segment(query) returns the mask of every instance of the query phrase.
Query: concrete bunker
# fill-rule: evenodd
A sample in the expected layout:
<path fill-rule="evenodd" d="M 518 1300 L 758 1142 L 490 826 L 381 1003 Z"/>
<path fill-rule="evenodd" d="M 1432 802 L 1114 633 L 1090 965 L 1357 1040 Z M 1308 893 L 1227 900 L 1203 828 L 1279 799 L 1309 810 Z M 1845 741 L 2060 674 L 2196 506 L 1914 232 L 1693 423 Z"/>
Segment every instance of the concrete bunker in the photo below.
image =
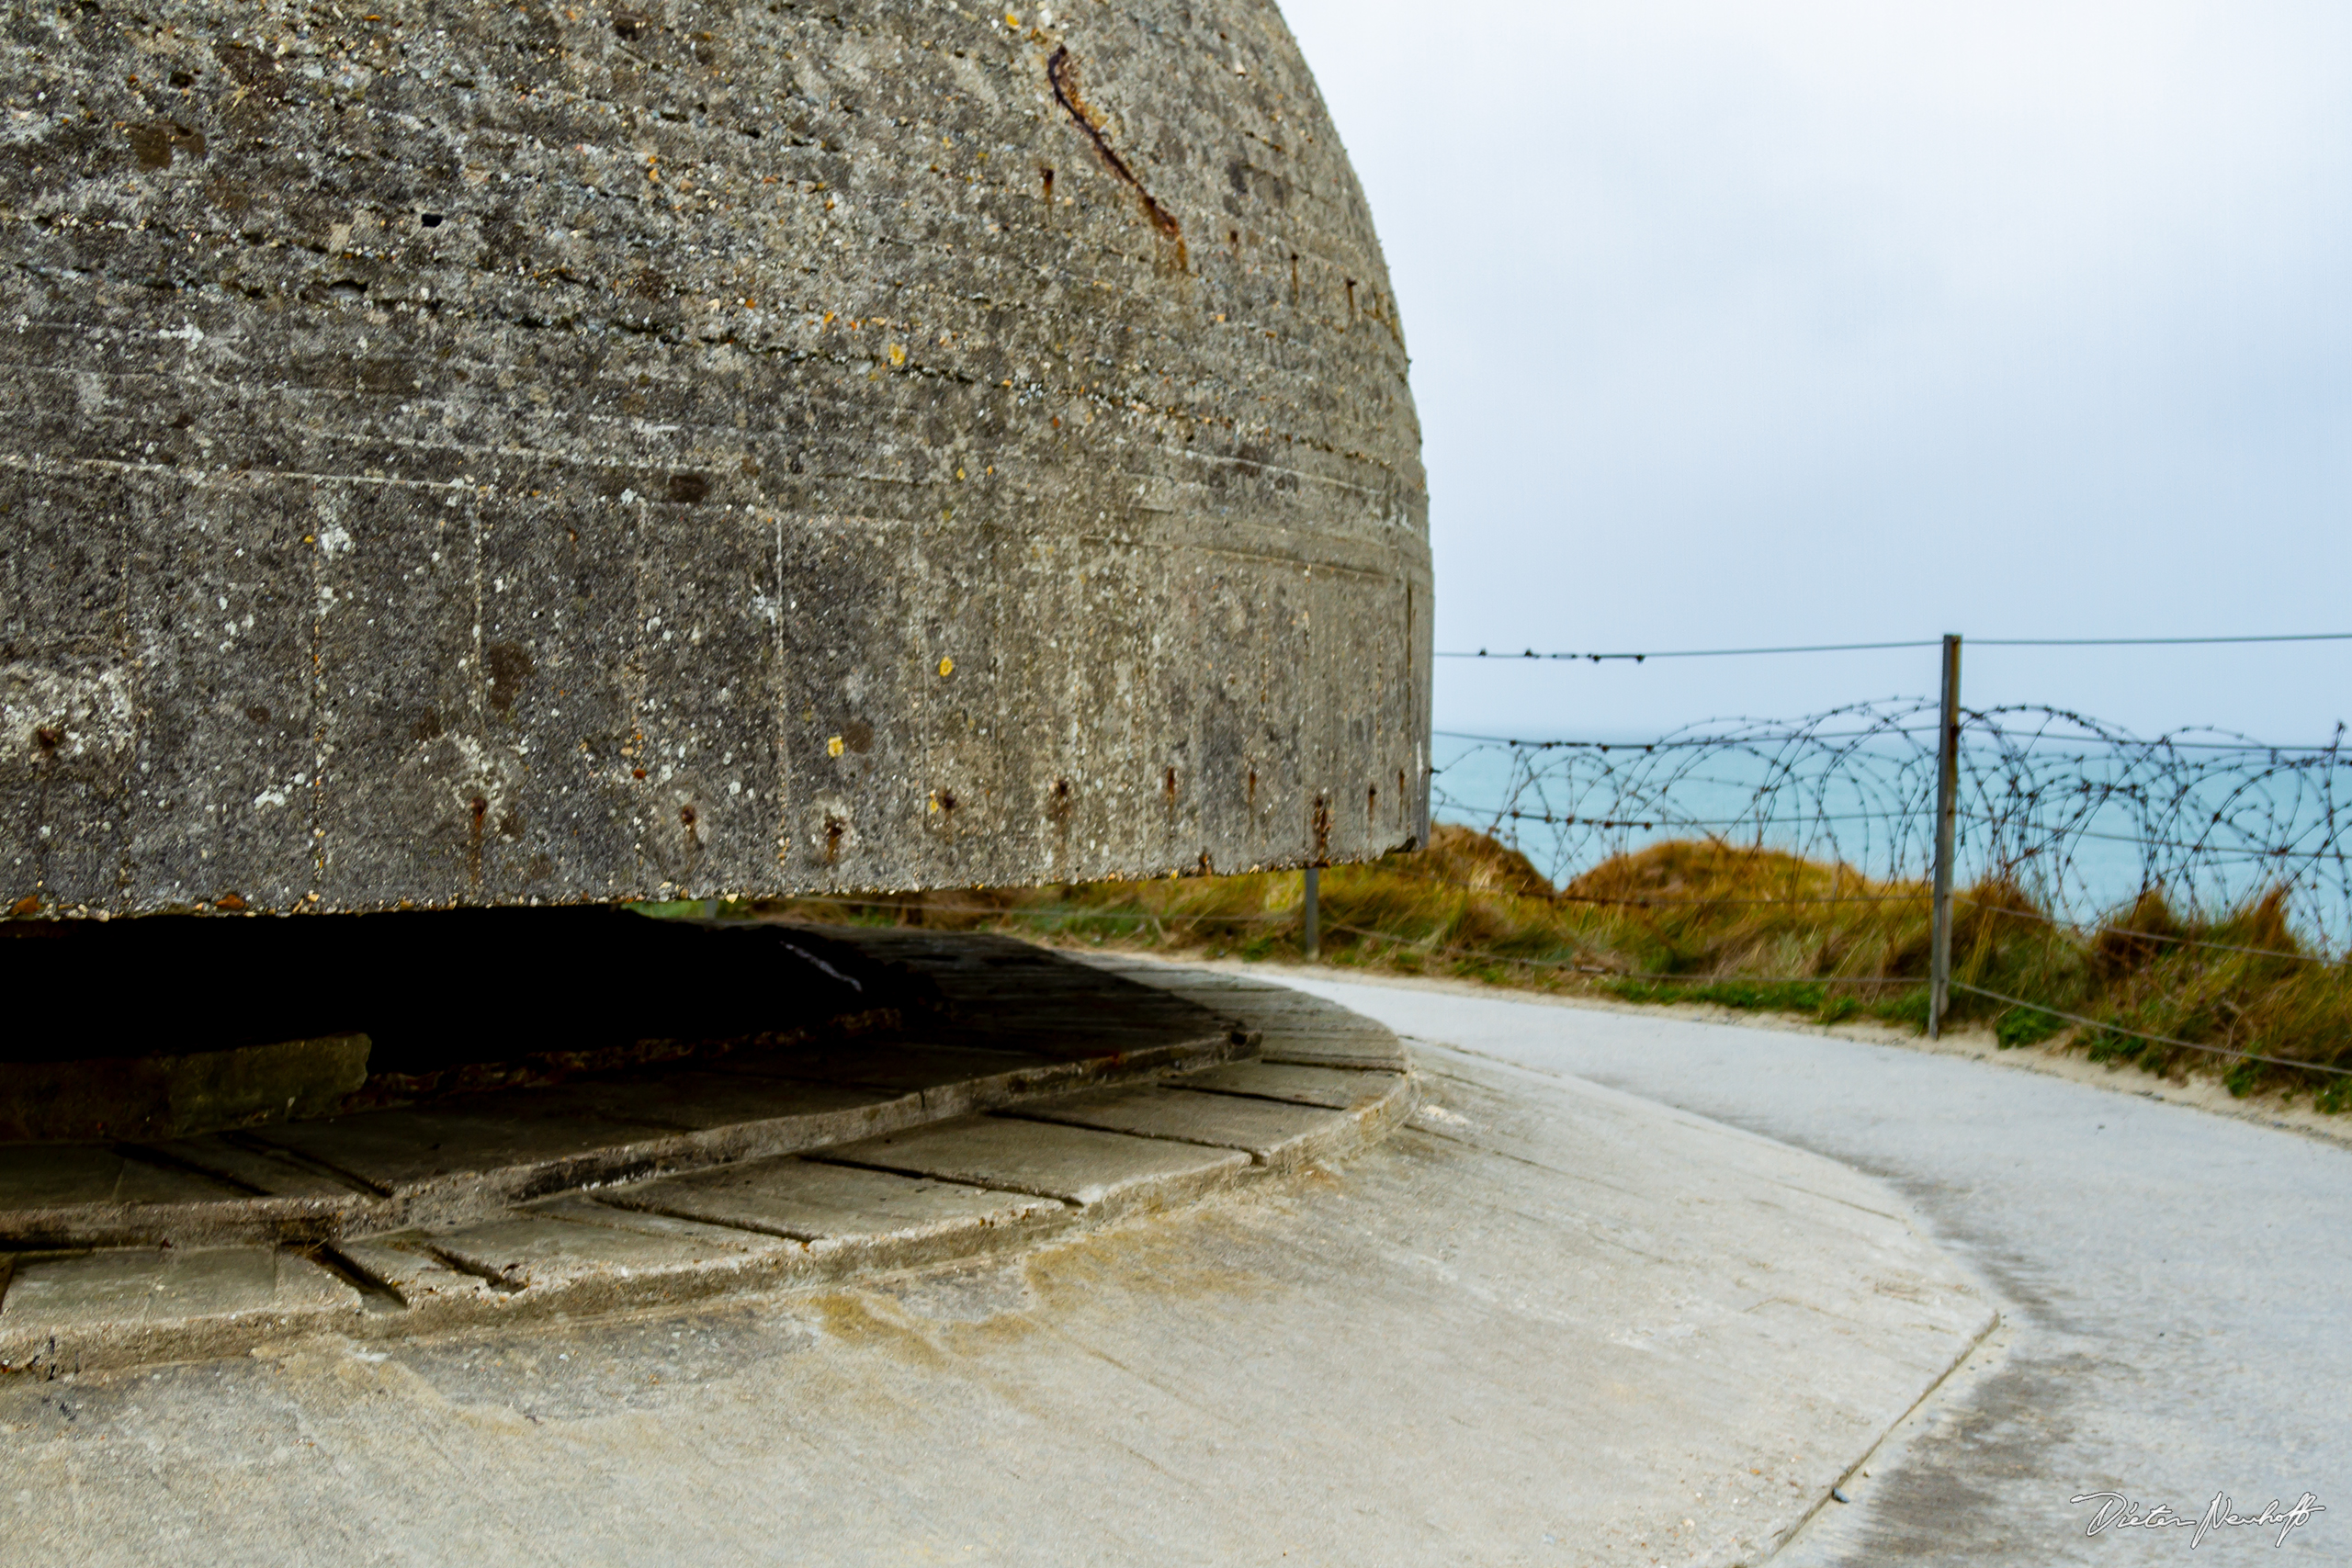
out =
<path fill-rule="evenodd" d="M 1362 858 L 1425 838 L 1430 592 L 1425 494 L 1402 331 L 1365 203 L 1295 46 L 1272 3 L 977 12 L 944 6 L 300 8 L 173 0 L 20 20 L 0 48 L 13 113 L 0 166 L 15 353 L 0 378 L 0 959 L 49 1022 L 10 1053 L 15 1066 L 255 1049 L 314 1013 L 328 1042 L 358 1026 L 315 994 L 347 980 L 413 1045 L 418 996 L 439 994 L 469 1062 L 515 1055 L 472 998 L 564 987 L 686 998 L 708 964 L 630 964 L 605 913 L 552 906 L 1201 873 Z M 773 984 L 830 997 L 788 959 L 769 955 Z M 733 1015 L 641 1031 L 741 1030 Z"/>

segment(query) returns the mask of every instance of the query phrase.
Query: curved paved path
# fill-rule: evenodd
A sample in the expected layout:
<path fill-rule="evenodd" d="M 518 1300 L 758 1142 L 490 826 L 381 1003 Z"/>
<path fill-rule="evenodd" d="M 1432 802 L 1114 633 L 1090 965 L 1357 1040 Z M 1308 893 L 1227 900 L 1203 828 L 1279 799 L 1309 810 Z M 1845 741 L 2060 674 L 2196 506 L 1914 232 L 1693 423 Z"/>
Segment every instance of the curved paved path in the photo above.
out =
<path fill-rule="evenodd" d="M 2069 1505 L 2075 1495 L 2113 1490 L 2195 1517 L 2223 1489 L 2246 1515 L 2309 1490 L 2326 1509 L 2276 1550 L 2277 1529 L 2223 1529 L 2206 1540 L 2196 1560 L 2352 1562 L 2352 1338 L 2343 1323 L 2352 1294 L 2352 1152 L 2294 1134 L 2030 1072 L 1862 1042 L 1418 986 L 1332 982 L 1290 973 L 1287 981 L 1419 1037 L 1635 1093 L 1837 1158 L 1899 1186 L 1950 1247 L 1990 1280 L 2007 1321 L 1849 1487 L 1853 1507 L 1825 1512 L 1776 1560 L 1782 1563 L 2179 1562 L 2191 1549 L 2189 1529 L 2134 1529 L 2086 1538 L 2092 1508 Z"/>
<path fill-rule="evenodd" d="M 1433 1048 L 1397 1093 L 1430 1097 L 1406 1125 L 1344 1161 L 1268 1159 L 1263 1178 L 948 1262 L 622 1314 L 469 1320 L 446 1333 L 290 1332 L 220 1359 L 93 1371 L 56 1362 L 0 1382 L 0 1563 L 497 1564 L 963 1563 L 1597 1568 L 1751 1565 L 1826 1504 L 1831 1486 L 1991 1324 L 1982 1285 L 1918 1231 L 1885 1183 L 1796 1148 L 1617 1091 Z M 1153 967 L 1152 977 L 1261 1033 L 1261 1061 L 1221 1070 L 1196 1100 L 1297 1110 L 1242 1090 L 1310 1092 L 1348 1061 L 1393 1066 L 1391 1032 L 1279 987 Z M 732 1220 L 777 1215 L 777 1187 L 741 1163 L 691 1179 L 694 1212 Z M 1026 1105 L 1023 1114 L 1133 1123 L 1135 1091 Z M 1061 1141 L 1035 1122 L 995 1155 L 1034 1160 Z"/>

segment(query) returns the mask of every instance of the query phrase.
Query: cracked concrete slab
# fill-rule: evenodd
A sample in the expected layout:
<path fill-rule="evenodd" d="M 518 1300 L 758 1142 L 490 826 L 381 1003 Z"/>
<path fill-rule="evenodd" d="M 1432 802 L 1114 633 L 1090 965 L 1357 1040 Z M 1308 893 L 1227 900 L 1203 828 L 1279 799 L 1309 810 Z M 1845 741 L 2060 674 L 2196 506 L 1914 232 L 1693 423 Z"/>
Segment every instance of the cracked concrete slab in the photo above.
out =
<path fill-rule="evenodd" d="M 1320 1109 L 1234 1096 L 1199 1096 L 1183 1088 L 1150 1088 L 1107 1091 L 1026 1108 L 1019 1114 L 1034 1119 L 1243 1151 L 1260 1164 L 1293 1165 L 1312 1157 L 1331 1140 L 1352 1134 L 1356 1129 L 1345 1115 Z"/>
<path fill-rule="evenodd" d="M 138 1205 L 215 1201 L 245 1196 L 243 1190 L 229 1183 L 157 1163 L 131 1159 L 106 1145 L 0 1145 L 0 1209 L 36 1211 L 68 1205 Z"/>
<path fill-rule="evenodd" d="M 825 1149 L 822 1159 L 1038 1194 L 1087 1208 L 1106 1210 L 1196 1196 L 1250 1165 L 1247 1155 L 1235 1151 L 1012 1118 L 978 1116 Z"/>
<path fill-rule="evenodd" d="M 232 1332 L 257 1318 L 285 1331 L 354 1313 L 362 1304 L 357 1292 L 325 1269 L 284 1248 L 255 1246 L 204 1248 L 124 1248 L 17 1262 L 0 1305 L 0 1368 L 22 1369 L 34 1364 L 62 1333 L 77 1340 L 98 1335 L 119 1343 L 161 1335 L 185 1339 L 190 1327 Z"/>
<path fill-rule="evenodd" d="M 659 1224 L 657 1216 L 644 1216 L 645 1223 L 632 1226 L 625 1212 L 605 1211 L 606 1224 L 560 1213 L 533 1213 L 435 1235 L 433 1249 L 450 1261 L 492 1282 L 518 1289 L 574 1286 L 585 1280 L 626 1280 L 639 1272 L 688 1272 L 714 1260 L 730 1260 L 775 1248 L 776 1239 L 750 1233 Z"/>
<path fill-rule="evenodd" d="M 1350 1111 L 1360 1111 L 1377 1104 L 1401 1082 L 1397 1074 L 1258 1061 L 1236 1064 L 1187 1076 L 1183 1081 L 1186 1089 L 1238 1095 Z"/>
<path fill-rule="evenodd" d="M 1060 1200 L 787 1156 L 630 1185 L 598 1195 L 603 1202 L 813 1242 L 871 1235 L 927 1240 L 972 1226 L 1011 1224 L 1037 1214 L 1058 1213 L 1064 1207 Z"/>

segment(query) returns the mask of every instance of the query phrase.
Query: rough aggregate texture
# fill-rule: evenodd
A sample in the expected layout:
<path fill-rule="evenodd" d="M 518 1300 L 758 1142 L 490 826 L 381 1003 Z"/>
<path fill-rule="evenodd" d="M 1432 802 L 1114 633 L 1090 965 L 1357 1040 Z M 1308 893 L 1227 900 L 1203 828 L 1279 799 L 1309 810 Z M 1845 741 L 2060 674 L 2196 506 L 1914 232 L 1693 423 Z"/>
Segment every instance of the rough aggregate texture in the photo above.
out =
<path fill-rule="evenodd" d="M 1084 0 L 1023 16 L 938 4 L 341 5 L 11 6 L 0 40 L 0 897 L 16 913 L 373 908 L 1080 879 L 1363 857 L 1425 836 L 1430 587 L 1424 486 L 1401 331 L 1365 204 L 1294 42 L 1267 0 Z"/>
<path fill-rule="evenodd" d="M 845 1279 L 827 1289 L 525 1330 L 512 1320 L 404 1340 L 277 1335 L 221 1360 L 110 1372 L 74 1369 L 71 1351 L 0 1383 L 0 1497 L 18 1504 L 0 1539 L 0 1565 L 232 1561 L 238 1564 L 662 1563 L 1310 1564 L 1569 1568 L 1763 1563 L 1991 1320 L 1976 1282 L 1907 1221 L 1899 1193 L 1839 1164 L 1625 1095 L 1433 1049 L 1430 1111 L 1358 1158 L 1203 1202 L 935 1269 Z M 2082 1526 L 2065 1518 L 1973 1563 L 2041 1563 L 2061 1557 Z M 2202 1563 L 2169 1541 L 2122 1562 Z M 1964 1498 L 1948 1498 L 1947 1532 L 1970 1531 Z M 1901 1553 L 1862 1551 L 1848 1562 L 1908 1563 Z M 2058 1514 L 2068 1483 L 2041 1483 Z M 1976 1446 L 1999 1460 L 2006 1429 Z"/>

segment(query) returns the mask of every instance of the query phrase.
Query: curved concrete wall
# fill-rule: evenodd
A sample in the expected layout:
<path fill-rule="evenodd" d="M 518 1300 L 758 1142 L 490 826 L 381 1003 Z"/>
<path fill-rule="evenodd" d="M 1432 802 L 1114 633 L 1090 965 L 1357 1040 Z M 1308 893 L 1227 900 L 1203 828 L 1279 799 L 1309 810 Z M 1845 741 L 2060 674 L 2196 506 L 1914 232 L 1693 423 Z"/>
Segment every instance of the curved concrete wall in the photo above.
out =
<path fill-rule="evenodd" d="M 0 893 L 17 913 L 214 908 L 342 909 L 1031 882 L 1358 858 L 1425 836 L 1430 583 L 1423 479 L 1401 332 L 1366 206 L 1293 39 L 1266 1 L 1080 0 L 1020 16 L 942 3 L 311 6 L 157 2 L 13 10 L 4 22 L 0 400 Z"/>

